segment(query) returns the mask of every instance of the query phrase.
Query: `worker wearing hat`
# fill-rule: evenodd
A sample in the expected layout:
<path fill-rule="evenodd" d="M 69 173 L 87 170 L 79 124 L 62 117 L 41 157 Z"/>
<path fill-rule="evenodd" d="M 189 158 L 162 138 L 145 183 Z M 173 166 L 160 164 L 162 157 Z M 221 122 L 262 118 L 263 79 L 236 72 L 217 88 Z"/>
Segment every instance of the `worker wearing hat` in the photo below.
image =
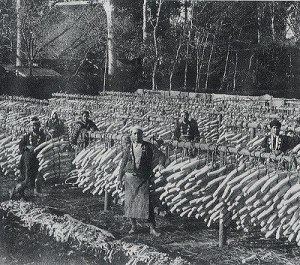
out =
<path fill-rule="evenodd" d="M 181 113 L 180 118 L 176 125 L 174 133 L 174 139 L 176 140 L 191 141 L 195 141 L 199 140 L 200 136 L 197 121 L 193 119 L 189 119 L 189 115 L 188 111 L 184 110 L 181 110 Z"/>
<path fill-rule="evenodd" d="M 146 219 L 150 224 L 150 234 L 156 236 L 160 236 L 160 234 L 156 229 L 156 227 L 151 189 L 151 184 L 153 188 L 153 167 L 154 167 L 153 163 L 155 154 L 159 154 L 159 164 L 160 168 L 164 167 L 165 156 L 161 153 L 160 154 L 155 152 L 155 146 L 149 142 L 143 140 L 143 132 L 142 128 L 138 126 L 134 126 L 131 130 L 131 140 L 125 149 L 121 164 L 119 178 L 119 184 L 121 188 L 125 183 L 125 216 L 131 219 L 131 230 L 128 232 L 131 234 L 137 232 L 137 226 L 136 219 Z"/>
<path fill-rule="evenodd" d="M 277 155 L 284 153 L 288 150 L 289 146 L 288 144 L 288 140 L 286 136 L 280 134 L 281 124 L 277 119 L 275 119 L 270 122 L 270 132 L 265 138 L 262 144 L 262 148 L 263 147 L 265 152 L 269 153 L 273 153 Z"/>
<path fill-rule="evenodd" d="M 18 194 L 24 199 L 24 192 L 27 186 L 29 186 L 34 189 L 34 192 L 37 196 L 40 192 L 40 189 L 38 176 L 38 172 L 39 162 L 36 156 L 34 149 L 39 145 L 45 141 L 46 137 L 45 133 L 41 128 L 41 124 L 38 117 L 34 116 L 31 120 L 30 125 L 31 123 L 32 129 L 28 133 L 24 135 L 19 143 L 19 150 L 21 154 L 20 165 L 21 181 L 14 186 L 10 191 L 10 199 L 13 199 L 14 196 Z"/>
<path fill-rule="evenodd" d="M 90 116 L 90 112 L 86 110 L 85 110 L 83 111 L 82 111 L 80 119 L 75 123 L 74 129 L 72 133 L 71 134 L 71 142 L 73 145 L 77 145 L 78 147 L 83 148 L 87 147 L 90 141 L 89 132 L 98 131 L 100 131 L 99 130 L 95 123 L 89 118 Z"/>

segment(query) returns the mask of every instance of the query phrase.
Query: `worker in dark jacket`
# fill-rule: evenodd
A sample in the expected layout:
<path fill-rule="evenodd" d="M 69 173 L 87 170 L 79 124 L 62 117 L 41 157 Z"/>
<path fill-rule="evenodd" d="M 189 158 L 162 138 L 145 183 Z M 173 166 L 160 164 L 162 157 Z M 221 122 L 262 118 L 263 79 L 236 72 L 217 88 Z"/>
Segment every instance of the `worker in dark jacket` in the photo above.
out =
<path fill-rule="evenodd" d="M 36 154 L 34 150 L 37 146 L 44 142 L 46 138 L 44 131 L 40 128 L 41 126 L 40 122 L 37 116 L 31 119 L 32 130 L 28 133 L 24 135 L 19 143 L 19 150 L 21 154 L 20 165 L 20 171 L 22 180 L 17 184 L 10 191 L 10 200 L 15 196 L 13 195 L 19 194 L 24 199 L 24 192 L 27 186 L 29 186 L 34 189 L 34 192 L 37 196 L 40 192 L 40 188 L 39 183 L 38 172 L 39 162 L 37 158 Z"/>
<path fill-rule="evenodd" d="M 270 132 L 269 134 L 265 136 L 264 140 L 262 143 L 263 151 L 267 152 L 268 153 L 273 153 L 276 155 L 282 154 L 286 152 L 289 148 L 289 144 L 288 138 L 286 135 L 282 135 L 280 134 L 281 124 L 277 119 L 275 119 L 270 122 Z"/>
<path fill-rule="evenodd" d="M 197 121 L 193 119 L 189 119 L 189 113 L 185 110 L 181 112 L 181 117 L 179 121 L 177 122 L 174 133 L 174 138 L 175 140 L 188 141 L 198 141 L 200 137 Z"/>
<path fill-rule="evenodd" d="M 119 180 L 120 187 L 123 185 L 123 179 L 124 177 L 125 189 L 125 216 L 131 219 L 131 229 L 129 233 L 135 233 L 137 230 L 137 226 L 136 219 L 146 219 L 150 224 L 150 234 L 156 236 L 160 236 L 160 234 L 156 229 L 153 201 L 151 195 L 151 188 L 154 189 L 153 176 L 153 164 L 155 153 L 160 155 L 159 164 L 162 169 L 164 166 L 165 157 L 163 153 L 156 153 L 154 145 L 149 142 L 143 140 L 143 132 L 141 128 L 136 126 L 131 129 L 131 140 L 128 144 L 124 152 L 120 169 Z"/>
<path fill-rule="evenodd" d="M 90 141 L 89 132 L 99 131 L 99 130 L 96 125 L 89 117 L 89 111 L 83 111 L 82 113 L 82 117 L 76 122 L 74 130 L 73 135 L 71 135 L 71 141 L 73 145 L 77 145 L 78 147 L 83 148 L 87 147 Z"/>
<path fill-rule="evenodd" d="M 50 117 L 47 121 L 45 127 L 47 130 L 47 132 L 51 138 L 54 138 L 59 137 L 64 135 L 64 123 L 58 116 L 58 114 L 56 110 L 53 110 Z"/>

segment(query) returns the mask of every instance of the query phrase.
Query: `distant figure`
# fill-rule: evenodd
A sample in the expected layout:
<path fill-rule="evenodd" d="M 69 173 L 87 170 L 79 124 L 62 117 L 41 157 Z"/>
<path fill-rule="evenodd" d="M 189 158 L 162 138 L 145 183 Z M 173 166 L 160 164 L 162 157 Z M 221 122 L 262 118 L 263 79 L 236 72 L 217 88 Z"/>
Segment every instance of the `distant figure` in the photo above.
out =
<path fill-rule="evenodd" d="M 189 119 L 189 113 L 186 111 L 182 111 L 181 113 L 181 117 L 179 121 L 176 125 L 174 133 L 174 140 L 191 141 L 199 141 L 200 137 L 197 121 L 194 119 Z"/>
<path fill-rule="evenodd" d="M 56 110 L 53 110 L 50 117 L 47 121 L 45 127 L 50 137 L 53 138 L 59 137 L 64 135 L 64 123 L 58 116 L 58 114 Z"/>
<path fill-rule="evenodd" d="M 280 134 L 281 123 L 276 119 L 275 119 L 270 122 L 270 132 L 265 138 L 262 144 L 262 146 L 265 152 L 269 153 L 273 153 L 277 155 L 284 153 L 289 149 L 288 137 Z"/>
<path fill-rule="evenodd" d="M 84 148 L 88 146 L 90 142 L 89 132 L 99 131 L 99 130 L 94 122 L 90 119 L 89 118 L 90 114 L 89 111 L 83 111 L 82 113 L 82 117 L 76 122 L 74 130 L 73 135 L 71 135 L 71 143 L 81 148 Z"/>
<path fill-rule="evenodd" d="M 289 148 L 287 149 L 291 149 L 293 148 L 300 143 L 300 139 L 299 135 L 296 135 L 294 131 L 290 130 L 289 129 L 286 133 L 286 135 L 288 139 L 288 146 Z"/>
<path fill-rule="evenodd" d="M 22 181 L 17 184 L 10 190 L 10 199 L 14 199 L 13 198 L 15 194 L 19 194 L 24 199 L 24 192 L 27 186 L 29 186 L 34 189 L 34 194 L 37 195 L 41 192 L 39 184 L 38 172 L 39 162 L 36 155 L 38 155 L 34 151 L 35 147 L 36 147 L 45 141 L 46 136 L 43 130 L 40 129 L 41 125 L 38 117 L 33 117 L 31 120 L 32 129 L 29 133 L 25 134 L 19 143 L 19 150 L 21 154 L 20 165 L 20 169 Z"/>

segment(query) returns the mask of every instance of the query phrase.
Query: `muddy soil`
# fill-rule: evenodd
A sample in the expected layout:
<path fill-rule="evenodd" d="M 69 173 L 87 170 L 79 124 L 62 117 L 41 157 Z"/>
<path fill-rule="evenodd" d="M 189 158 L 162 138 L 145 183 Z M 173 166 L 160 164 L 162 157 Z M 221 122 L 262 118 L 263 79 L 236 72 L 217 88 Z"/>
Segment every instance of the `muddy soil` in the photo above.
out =
<path fill-rule="evenodd" d="M 46 207 L 52 212 L 59 215 L 66 213 L 86 223 L 92 224 L 109 231 L 118 239 L 121 239 L 127 242 L 142 243 L 149 245 L 174 257 L 179 255 L 193 264 L 200 264 L 204 265 L 213 264 L 219 265 L 236 264 L 241 264 L 243 258 L 256 255 L 256 259 L 248 264 L 296 265 L 300 265 L 300 248 L 295 245 L 284 240 L 266 239 L 257 231 L 253 231 L 246 233 L 236 231 L 234 226 L 230 227 L 228 231 L 228 245 L 221 249 L 218 246 L 218 227 L 209 228 L 201 221 L 191 218 L 181 218 L 175 215 L 157 216 L 157 225 L 159 230 L 163 233 L 160 238 L 156 238 L 150 235 L 146 223 L 139 222 L 139 234 L 127 235 L 130 228 L 128 220 L 123 217 L 123 207 L 119 204 L 113 204 L 108 212 L 103 211 L 104 206 L 103 197 L 82 193 L 82 190 L 75 187 L 63 185 L 54 186 L 47 185 L 43 191 L 49 195 L 45 197 L 33 197 L 31 192 L 26 193 L 27 199 L 34 202 L 41 207 Z M 0 200 L 8 200 L 7 191 L 13 182 L 7 180 L 2 182 L 0 189 Z M 50 245 L 49 249 L 41 250 L 50 255 L 57 244 L 48 238 L 46 243 Z M 93 263 L 84 263 L 87 257 L 81 256 L 76 251 L 76 258 L 83 259 L 82 264 L 95 264 Z M 40 244 L 40 240 L 34 238 L 36 235 L 28 234 L 36 244 Z M 14 251 L 15 255 L 19 255 L 22 251 L 22 245 Z M 9 252 L 7 252 L 7 258 L 9 259 Z M 43 263 L 31 263 L 34 264 L 45 264 Z M 70 253 L 64 250 L 63 253 Z"/>

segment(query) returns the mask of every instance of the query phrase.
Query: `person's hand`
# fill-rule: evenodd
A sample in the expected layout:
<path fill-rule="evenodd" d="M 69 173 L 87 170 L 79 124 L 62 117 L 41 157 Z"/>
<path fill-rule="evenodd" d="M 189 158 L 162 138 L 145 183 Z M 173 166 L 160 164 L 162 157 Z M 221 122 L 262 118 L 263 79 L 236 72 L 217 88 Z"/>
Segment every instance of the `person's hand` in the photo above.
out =
<path fill-rule="evenodd" d="M 158 171 L 160 172 L 165 168 L 164 165 L 159 164 L 158 167 Z"/>

